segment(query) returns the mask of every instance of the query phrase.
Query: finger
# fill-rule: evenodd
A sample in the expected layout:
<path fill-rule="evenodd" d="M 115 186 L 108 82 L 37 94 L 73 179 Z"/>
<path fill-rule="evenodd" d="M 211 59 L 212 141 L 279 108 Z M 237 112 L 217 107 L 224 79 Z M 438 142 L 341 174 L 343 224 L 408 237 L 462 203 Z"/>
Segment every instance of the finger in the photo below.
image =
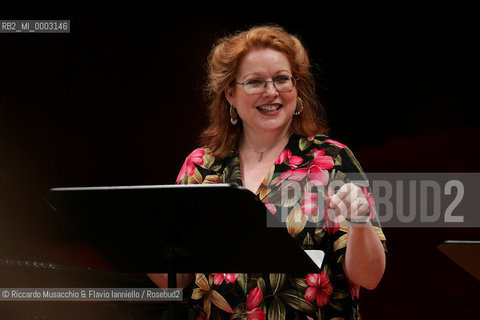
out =
<path fill-rule="evenodd" d="M 351 191 L 355 186 L 353 183 L 347 183 L 343 185 L 342 185 L 332 197 L 332 198 L 341 200 L 345 198 Z"/>
<path fill-rule="evenodd" d="M 331 199 L 334 204 L 337 204 L 343 201 L 347 200 L 348 204 L 349 203 L 353 200 L 352 199 L 348 197 L 353 193 L 353 194 L 357 194 L 359 188 L 352 183 L 346 183 L 340 188 L 338 190 L 335 194 L 331 196 Z"/>
<path fill-rule="evenodd" d="M 369 210 L 369 206 L 368 202 L 365 198 L 359 197 L 352 202 L 350 208 L 350 213 L 351 213 L 350 217 L 354 218 L 355 217 L 361 217 L 365 216 L 368 212 Z"/>
<path fill-rule="evenodd" d="M 338 194 L 340 200 L 335 199 L 333 200 L 336 201 L 342 201 L 346 203 L 347 207 L 351 206 L 350 205 L 355 199 L 360 198 L 365 198 L 365 196 L 362 191 L 359 187 L 352 183 L 348 183 L 348 185 L 344 190 L 338 190 L 342 193 Z"/>
<path fill-rule="evenodd" d="M 339 214 L 346 216 L 348 212 L 348 207 L 346 202 L 339 200 L 341 201 L 334 203 L 336 202 L 331 201 L 329 207 L 335 210 L 335 214 L 337 215 L 341 215 Z"/>
<path fill-rule="evenodd" d="M 360 188 L 355 185 L 351 183 L 348 185 L 342 186 L 341 190 L 337 191 L 337 196 L 339 192 L 342 198 L 332 196 L 330 203 L 330 207 L 336 209 L 337 216 L 339 213 L 348 218 L 363 216 L 368 213 L 369 207 L 368 202 Z"/>
<path fill-rule="evenodd" d="M 343 206 L 349 207 L 352 200 L 352 195 L 356 195 L 355 188 L 354 190 L 355 185 L 351 183 L 347 183 L 342 186 L 337 192 L 337 193 L 331 196 L 330 206 L 333 208 L 340 206 L 341 206 L 343 210 Z M 343 203 L 343 205 L 340 204 Z"/>
<path fill-rule="evenodd" d="M 324 198 L 325 202 L 325 207 L 328 208 L 330 207 L 331 199 L 329 196 L 325 196 Z"/>

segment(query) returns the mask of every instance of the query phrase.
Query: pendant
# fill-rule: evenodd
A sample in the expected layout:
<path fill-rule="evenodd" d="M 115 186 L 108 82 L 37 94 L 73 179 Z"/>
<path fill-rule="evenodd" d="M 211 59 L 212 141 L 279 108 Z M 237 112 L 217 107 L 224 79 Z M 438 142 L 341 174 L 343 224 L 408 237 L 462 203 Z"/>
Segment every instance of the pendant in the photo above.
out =
<path fill-rule="evenodd" d="M 258 161 L 260 162 L 262 160 L 263 156 L 263 151 L 260 151 L 259 153 L 259 157 Z"/>

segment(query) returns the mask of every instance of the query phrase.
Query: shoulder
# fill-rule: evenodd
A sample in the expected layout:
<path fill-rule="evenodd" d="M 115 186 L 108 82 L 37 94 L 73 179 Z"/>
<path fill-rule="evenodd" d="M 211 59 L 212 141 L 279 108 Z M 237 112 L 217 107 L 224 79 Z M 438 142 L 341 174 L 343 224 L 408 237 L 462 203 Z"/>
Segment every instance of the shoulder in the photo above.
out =
<path fill-rule="evenodd" d="M 335 167 L 339 168 L 342 167 L 346 170 L 351 170 L 352 164 L 355 168 L 360 166 L 353 153 L 347 145 L 332 138 L 326 135 L 318 134 L 320 135 L 308 136 L 293 136 L 290 147 L 292 154 L 300 156 L 307 159 L 309 158 L 313 160 L 319 159 L 328 160 L 333 162 Z"/>
<path fill-rule="evenodd" d="M 348 150 L 348 147 L 344 144 L 336 140 L 332 139 L 328 136 L 324 135 L 317 135 L 315 136 L 305 137 L 306 140 L 312 141 L 315 146 L 324 149 L 330 147 L 334 147 L 339 149 L 340 150 L 347 148 Z"/>
<path fill-rule="evenodd" d="M 195 163 L 201 165 L 203 165 L 209 162 L 208 160 L 213 157 L 212 152 L 210 148 L 206 146 L 202 147 L 200 147 L 195 149 L 186 157 L 185 162 L 186 163 Z"/>
<path fill-rule="evenodd" d="M 205 169 L 211 169 L 215 162 L 217 162 L 214 156 L 212 150 L 207 146 L 203 146 L 205 147 L 200 147 L 193 150 L 186 158 L 184 162 L 184 165 L 190 165 L 188 166 L 197 165 Z"/>
<path fill-rule="evenodd" d="M 202 171 L 216 171 L 218 164 L 214 156 L 212 150 L 208 146 L 204 146 L 195 149 L 186 157 L 178 176 L 176 180 L 177 183 L 185 183 L 190 180 L 193 176 L 197 176 Z"/>
<path fill-rule="evenodd" d="M 319 150 L 314 155 L 323 155 L 331 157 L 335 165 L 340 171 L 357 173 L 358 172 L 363 172 L 362 167 L 352 151 L 348 146 L 342 143 L 327 136 L 323 135 L 318 135 L 316 136 L 306 138 L 313 141 L 314 149 Z"/>
<path fill-rule="evenodd" d="M 291 137 L 290 146 L 293 150 L 298 148 L 297 152 L 305 152 L 309 153 L 312 152 L 316 152 L 320 150 L 325 150 L 321 152 L 324 152 L 328 154 L 336 155 L 343 151 L 349 150 L 349 148 L 344 144 L 336 140 L 332 139 L 328 136 L 319 134 L 320 135 L 308 136 L 301 136 L 295 135 Z"/>

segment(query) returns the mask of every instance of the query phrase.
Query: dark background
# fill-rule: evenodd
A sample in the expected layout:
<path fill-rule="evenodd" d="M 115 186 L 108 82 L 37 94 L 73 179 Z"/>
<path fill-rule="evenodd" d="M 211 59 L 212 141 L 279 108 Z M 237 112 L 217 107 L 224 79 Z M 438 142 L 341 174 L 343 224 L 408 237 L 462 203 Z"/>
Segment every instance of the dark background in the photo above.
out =
<path fill-rule="evenodd" d="M 366 172 L 479 172 L 480 127 L 477 96 L 480 23 L 465 12 L 459 13 L 447 10 L 443 13 L 412 14 L 415 10 L 345 11 L 319 7 L 315 10 L 249 10 L 184 10 L 173 8 L 92 8 L 65 6 L 52 8 L 9 8 L 0 12 L 1 19 L 71 19 L 71 34 L 0 34 L 0 257 L 25 261 L 46 261 L 62 265 L 109 270 L 109 266 L 44 203 L 43 194 L 48 188 L 62 186 L 173 184 L 186 155 L 196 147 L 198 134 L 206 124 L 205 102 L 202 95 L 206 57 L 217 37 L 260 23 L 277 23 L 299 36 L 309 51 L 318 84 L 318 92 L 325 106 L 333 138 L 347 145 L 353 150 Z M 436 245 L 447 239 L 479 240 L 478 229 L 385 229 L 389 249 L 386 274 L 376 291 L 362 290 L 362 311 L 365 319 L 443 318 L 469 319 L 478 314 L 478 281 L 436 250 Z"/>

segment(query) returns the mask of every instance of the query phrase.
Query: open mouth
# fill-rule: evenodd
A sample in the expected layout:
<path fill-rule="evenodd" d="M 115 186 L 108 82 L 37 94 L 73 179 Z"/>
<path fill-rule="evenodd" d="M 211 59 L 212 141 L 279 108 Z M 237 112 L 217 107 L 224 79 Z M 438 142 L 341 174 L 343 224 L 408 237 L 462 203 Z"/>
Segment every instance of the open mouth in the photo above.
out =
<path fill-rule="evenodd" d="M 256 109 L 264 113 L 269 113 L 274 112 L 278 110 L 284 106 L 282 105 L 264 105 L 256 107 Z"/>

